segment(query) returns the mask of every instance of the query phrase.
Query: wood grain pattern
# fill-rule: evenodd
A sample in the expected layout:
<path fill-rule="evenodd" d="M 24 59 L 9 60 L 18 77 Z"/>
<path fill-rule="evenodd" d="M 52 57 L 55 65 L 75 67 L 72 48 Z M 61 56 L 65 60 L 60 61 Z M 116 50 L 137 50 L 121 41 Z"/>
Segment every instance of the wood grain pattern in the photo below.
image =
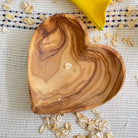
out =
<path fill-rule="evenodd" d="M 121 87 L 124 81 L 125 75 L 125 66 L 122 58 L 118 52 L 111 48 L 107 46 L 99 45 L 94 45 L 90 44 L 86 27 L 79 19 L 74 16 L 66 14 L 58 14 L 48 18 L 43 22 L 39 26 L 36 30 L 32 38 L 29 51 L 28 60 L 28 77 L 30 96 L 32 112 L 40 114 L 53 113 L 59 113 L 74 112 L 94 108 L 106 102 L 116 95 Z M 69 70 L 64 67 L 65 63 L 71 63 L 72 66 Z"/>

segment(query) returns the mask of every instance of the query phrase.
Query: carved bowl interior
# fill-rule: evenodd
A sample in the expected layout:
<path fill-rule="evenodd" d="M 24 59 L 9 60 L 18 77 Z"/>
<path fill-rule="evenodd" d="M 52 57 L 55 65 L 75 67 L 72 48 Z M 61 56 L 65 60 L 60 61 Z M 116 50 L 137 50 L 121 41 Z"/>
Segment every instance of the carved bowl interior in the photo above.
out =
<path fill-rule="evenodd" d="M 125 78 L 125 66 L 122 58 L 120 54 L 116 51 L 110 47 L 98 44 L 91 44 L 89 41 L 87 30 L 83 22 L 74 16 L 66 14 L 58 14 L 52 16 L 48 18 L 40 24 L 34 33 L 31 42 L 29 50 L 28 59 L 28 79 L 30 96 L 32 112 L 40 114 L 53 113 L 60 113 L 73 112 L 85 110 L 93 108 L 103 104 L 108 101 L 117 94 L 123 83 Z M 69 63 L 72 65 L 69 69 L 64 65 L 68 65 L 65 63 Z"/>

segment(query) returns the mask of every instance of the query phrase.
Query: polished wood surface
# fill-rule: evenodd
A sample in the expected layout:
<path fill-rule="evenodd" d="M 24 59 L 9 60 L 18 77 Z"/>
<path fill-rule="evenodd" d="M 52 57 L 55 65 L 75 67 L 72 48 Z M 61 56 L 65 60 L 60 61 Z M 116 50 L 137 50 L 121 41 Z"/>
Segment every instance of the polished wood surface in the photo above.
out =
<path fill-rule="evenodd" d="M 31 105 L 32 111 L 39 114 L 54 113 L 60 113 L 73 112 L 85 110 L 97 107 L 97 106 L 101 105 L 109 100 L 118 93 L 124 81 L 125 77 L 125 66 L 123 60 L 121 56 L 118 52 L 111 48 L 107 46 L 97 44 L 92 45 L 89 41 L 87 30 L 83 22 L 74 16 L 66 14 L 58 14 L 48 18 L 38 26 L 32 38 L 29 51 L 28 58 L 28 79 L 30 95 Z M 65 68 L 68 63 L 73 66 L 69 68 Z"/>

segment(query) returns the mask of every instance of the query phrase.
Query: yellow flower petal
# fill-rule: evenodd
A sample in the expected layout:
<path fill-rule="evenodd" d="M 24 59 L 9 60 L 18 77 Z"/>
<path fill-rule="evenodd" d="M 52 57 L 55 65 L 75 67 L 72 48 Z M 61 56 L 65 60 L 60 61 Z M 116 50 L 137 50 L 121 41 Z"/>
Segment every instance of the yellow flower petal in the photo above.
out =
<path fill-rule="evenodd" d="M 107 6 L 111 3 L 111 0 L 69 0 L 73 3 L 87 16 L 90 21 L 92 21 L 97 28 L 99 30 L 103 30 L 103 29 L 105 22 L 105 18 L 106 10 Z"/>

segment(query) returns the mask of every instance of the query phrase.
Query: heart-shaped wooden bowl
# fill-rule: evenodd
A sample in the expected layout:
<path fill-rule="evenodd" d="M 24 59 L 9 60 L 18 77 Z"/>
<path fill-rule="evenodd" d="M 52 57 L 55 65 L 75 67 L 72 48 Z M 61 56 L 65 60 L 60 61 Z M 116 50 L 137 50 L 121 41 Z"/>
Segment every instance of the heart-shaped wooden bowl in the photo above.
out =
<path fill-rule="evenodd" d="M 83 22 L 74 16 L 66 14 L 58 14 L 48 18 L 38 26 L 32 38 L 29 51 L 28 60 L 28 77 L 30 96 L 32 112 L 40 114 L 53 113 L 60 113 L 73 112 L 85 110 L 94 108 L 108 101 L 117 94 L 123 83 L 125 78 L 125 66 L 123 60 L 121 56 L 118 52 L 111 48 L 107 46 L 96 44 L 98 45 L 92 45 L 89 41 L 87 30 Z"/>

